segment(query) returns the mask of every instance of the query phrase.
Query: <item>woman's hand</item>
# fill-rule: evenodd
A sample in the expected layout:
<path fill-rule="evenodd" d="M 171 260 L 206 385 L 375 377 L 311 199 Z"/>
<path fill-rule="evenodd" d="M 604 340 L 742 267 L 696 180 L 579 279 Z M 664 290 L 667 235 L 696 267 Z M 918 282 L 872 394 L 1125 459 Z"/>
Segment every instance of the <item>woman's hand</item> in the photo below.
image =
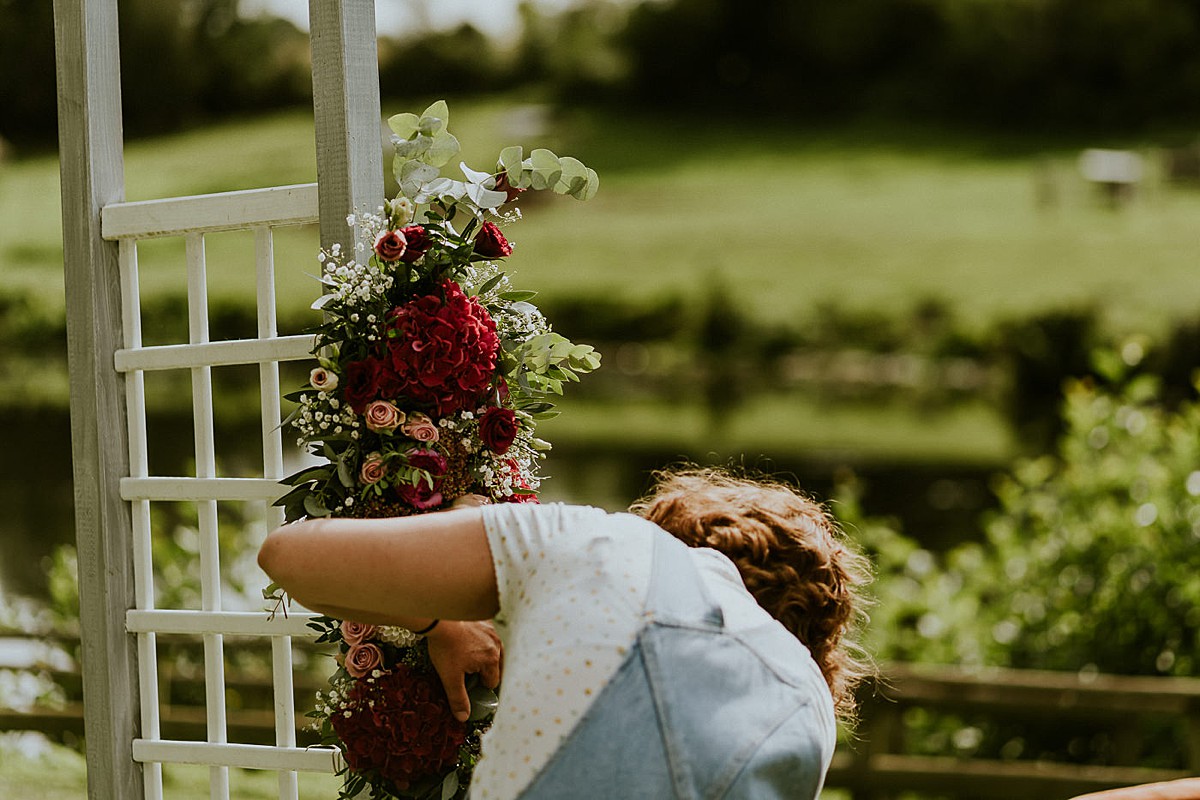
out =
<path fill-rule="evenodd" d="M 484 686 L 494 689 L 500 684 L 503 660 L 502 646 L 491 622 L 442 620 L 426 637 L 430 659 L 444 687 L 453 713 L 459 721 L 466 721 L 470 715 L 471 705 L 465 684 L 466 674 L 478 673 Z"/>

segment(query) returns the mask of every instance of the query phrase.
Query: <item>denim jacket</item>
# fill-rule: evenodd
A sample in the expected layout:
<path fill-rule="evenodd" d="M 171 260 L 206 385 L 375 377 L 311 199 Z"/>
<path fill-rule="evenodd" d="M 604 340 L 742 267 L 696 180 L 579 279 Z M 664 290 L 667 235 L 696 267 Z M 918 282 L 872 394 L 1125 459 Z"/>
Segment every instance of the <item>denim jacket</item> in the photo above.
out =
<path fill-rule="evenodd" d="M 832 754 L 837 732 L 829 690 L 808 650 L 778 622 L 736 633 L 725 629 L 720 607 L 711 601 L 685 545 L 665 533 L 656 537 L 646 623 L 621 667 L 552 758 L 522 794 L 520 800 L 669 800 L 715 800 L 725 798 L 810 800 L 818 797 Z"/>

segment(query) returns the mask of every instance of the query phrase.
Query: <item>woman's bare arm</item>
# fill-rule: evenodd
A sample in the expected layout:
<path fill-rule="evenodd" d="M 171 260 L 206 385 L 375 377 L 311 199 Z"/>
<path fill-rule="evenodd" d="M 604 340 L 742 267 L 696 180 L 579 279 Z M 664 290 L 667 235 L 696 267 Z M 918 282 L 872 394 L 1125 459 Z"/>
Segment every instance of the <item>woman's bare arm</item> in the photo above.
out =
<path fill-rule="evenodd" d="M 293 597 L 309 609 L 338 616 L 354 611 L 356 621 L 409 625 L 419 628 L 433 618 L 464 620 L 490 619 L 499 609 L 494 569 L 480 511 L 474 508 L 400 518 L 376 519 L 314 519 L 282 527 L 269 535 L 259 552 L 259 565 Z"/>

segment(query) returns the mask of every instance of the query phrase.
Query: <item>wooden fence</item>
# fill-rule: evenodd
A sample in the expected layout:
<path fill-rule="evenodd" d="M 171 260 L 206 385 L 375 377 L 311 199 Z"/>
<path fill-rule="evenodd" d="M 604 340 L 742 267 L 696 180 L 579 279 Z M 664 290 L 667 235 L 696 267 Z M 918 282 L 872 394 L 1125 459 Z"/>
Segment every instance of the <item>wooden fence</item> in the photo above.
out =
<path fill-rule="evenodd" d="M 970 670 L 947 666 L 893 664 L 884 668 L 884 676 L 864 693 L 861 724 L 853 739 L 838 748 L 826 785 L 849 790 L 855 800 L 885 800 L 909 791 L 928 797 L 1062 800 L 1089 791 L 1200 775 L 1200 679 L 1137 677 L 998 669 Z M 912 753 L 912 709 L 950 714 L 962 719 L 1025 723 L 1029 728 L 1046 727 L 1047 721 L 1083 723 L 1090 730 L 1109 733 L 1115 742 L 1114 764 L 1100 765 L 1044 760 L 934 756 Z M 230 740 L 270 745 L 276 736 L 270 672 L 230 671 L 226 678 Z M 81 678 L 75 671 L 33 666 L 24 669 L 44 674 L 65 690 L 67 703 L 57 708 L 9 709 L 0 696 L 0 730 L 37 730 L 61 741 L 83 733 Z M 166 661 L 159 670 L 163 733 L 173 738 L 203 740 L 205 731 L 203 671 L 189 671 L 183 658 L 183 668 Z M 1144 757 L 1139 736 L 1143 720 L 1169 727 L 1178 746 L 1178 769 L 1138 766 Z M 296 675 L 297 723 L 301 726 L 314 693 L 325 685 L 319 669 Z M 298 745 L 316 742 L 310 730 L 298 730 Z M 186 653 L 190 644 L 180 639 L 177 652 Z"/>

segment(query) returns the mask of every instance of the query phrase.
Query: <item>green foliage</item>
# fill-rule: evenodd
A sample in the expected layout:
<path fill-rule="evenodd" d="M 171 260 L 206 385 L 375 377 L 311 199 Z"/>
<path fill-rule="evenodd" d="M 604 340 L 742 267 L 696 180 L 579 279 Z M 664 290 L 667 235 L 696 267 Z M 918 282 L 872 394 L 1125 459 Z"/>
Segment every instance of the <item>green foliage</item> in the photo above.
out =
<path fill-rule="evenodd" d="M 995 485 L 1001 507 L 985 521 L 986 543 L 961 546 L 939 561 L 884 525 L 865 525 L 866 542 L 878 560 L 880 602 L 873 634 L 884 658 L 1127 674 L 1193 676 L 1199 675 L 1200 578 L 1195 569 L 1195 552 L 1200 539 L 1200 403 L 1193 398 L 1172 409 L 1162 404 L 1158 379 L 1146 375 L 1127 377 L 1128 364 L 1141 360 L 1141 345 L 1127 345 L 1120 354 L 1100 352 L 1095 366 L 1117 384 L 1110 389 L 1089 378 L 1068 383 L 1063 410 L 1065 429 L 1056 454 L 1023 459 Z"/>

